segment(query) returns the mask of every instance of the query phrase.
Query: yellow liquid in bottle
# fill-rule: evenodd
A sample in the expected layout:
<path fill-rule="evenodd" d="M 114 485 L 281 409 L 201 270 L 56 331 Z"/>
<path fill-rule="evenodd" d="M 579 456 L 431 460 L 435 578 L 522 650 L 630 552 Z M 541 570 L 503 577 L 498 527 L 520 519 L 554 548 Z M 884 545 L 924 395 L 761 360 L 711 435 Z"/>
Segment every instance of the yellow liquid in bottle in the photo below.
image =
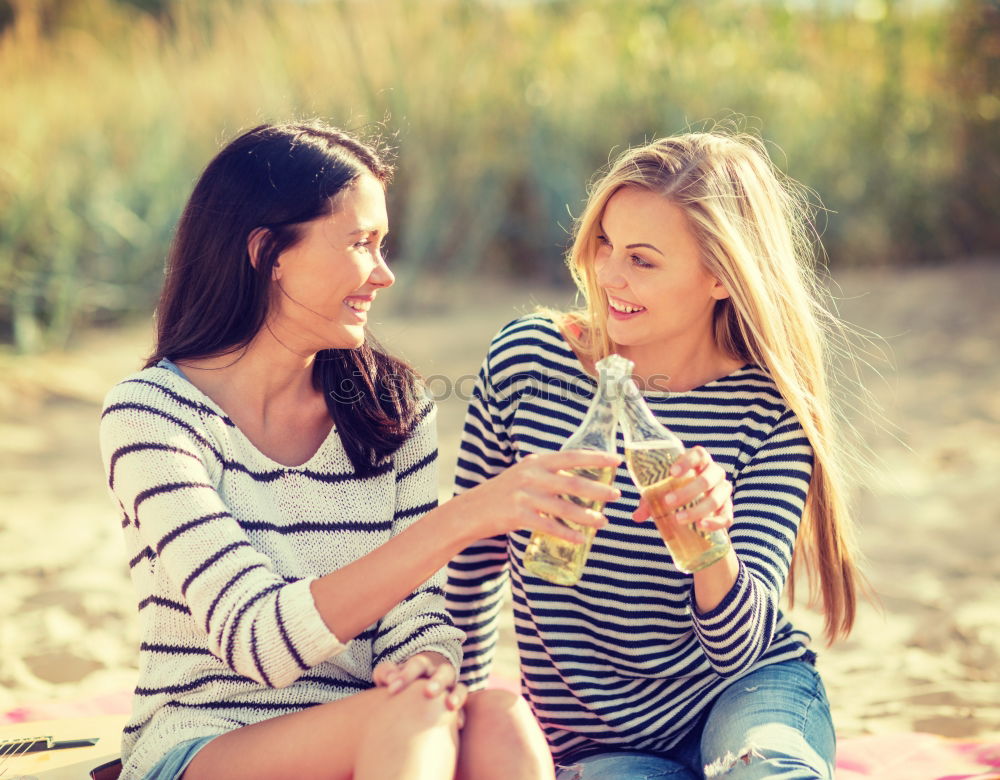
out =
<path fill-rule="evenodd" d="M 554 584 L 573 585 L 579 581 L 596 531 L 594 527 L 580 525 L 557 517 L 564 525 L 583 534 L 584 542 L 575 544 L 541 532 L 534 532 L 524 554 L 524 567 L 533 574 Z M 615 469 L 610 467 L 567 470 L 563 473 L 577 475 L 610 485 L 613 479 Z M 599 512 L 603 510 L 604 502 L 590 501 L 567 495 L 562 497 L 576 504 Z"/>
<path fill-rule="evenodd" d="M 692 573 L 708 566 L 725 556 L 731 546 L 727 534 L 722 531 L 702 531 L 693 524 L 681 525 L 676 522 L 674 515 L 681 507 L 669 507 L 664 501 L 665 495 L 693 481 L 693 477 L 676 478 L 669 475 L 670 467 L 678 456 L 675 450 L 653 442 L 648 444 L 641 443 L 625 449 L 625 460 L 634 481 L 649 505 L 653 520 L 670 553 L 676 567 L 683 572 Z"/>

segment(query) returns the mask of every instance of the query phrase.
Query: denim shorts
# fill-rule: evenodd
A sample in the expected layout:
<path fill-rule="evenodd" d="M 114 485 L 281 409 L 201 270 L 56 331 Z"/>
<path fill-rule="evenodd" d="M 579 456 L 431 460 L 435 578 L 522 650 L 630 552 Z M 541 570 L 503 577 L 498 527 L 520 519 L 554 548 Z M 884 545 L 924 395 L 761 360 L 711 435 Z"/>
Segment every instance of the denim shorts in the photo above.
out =
<path fill-rule="evenodd" d="M 728 780 L 757 780 L 768 778 L 787 780 L 833 780 L 836 744 L 829 705 L 821 678 L 807 658 L 782 662 L 763 667 L 735 681 L 720 694 L 692 731 L 670 750 L 662 753 L 633 750 L 617 750 L 597 753 L 557 768 L 557 780 L 645 780 L 655 778 L 694 780 L 717 778 Z"/>
<path fill-rule="evenodd" d="M 185 770 L 198 752 L 218 735 L 195 738 L 178 744 L 169 751 L 164 756 L 153 768 L 150 772 L 146 774 L 144 780 L 176 780 Z"/>

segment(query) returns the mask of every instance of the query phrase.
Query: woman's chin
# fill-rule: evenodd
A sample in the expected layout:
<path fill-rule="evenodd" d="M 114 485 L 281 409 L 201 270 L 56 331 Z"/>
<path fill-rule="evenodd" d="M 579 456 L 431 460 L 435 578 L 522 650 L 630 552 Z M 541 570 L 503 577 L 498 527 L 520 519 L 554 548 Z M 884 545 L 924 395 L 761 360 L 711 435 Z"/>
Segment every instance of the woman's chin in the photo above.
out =
<path fill-rule="evenodd" d="M 341 327 L 336 334 L 329 348 L 334 349 L 358 349 L 364 344 L 365 338 L 365 329 L 363 325 L 350 325 Z"/>

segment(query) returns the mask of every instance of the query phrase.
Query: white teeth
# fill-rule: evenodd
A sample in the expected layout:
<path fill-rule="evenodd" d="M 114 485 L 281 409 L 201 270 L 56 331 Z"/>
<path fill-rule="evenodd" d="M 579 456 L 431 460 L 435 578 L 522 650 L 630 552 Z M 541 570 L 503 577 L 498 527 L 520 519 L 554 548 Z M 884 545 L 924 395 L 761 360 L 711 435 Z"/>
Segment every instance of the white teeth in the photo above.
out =
<path fill-rule="evenodd" d="M 370 308 L 372 302 L 356 299 L 347 299 L 345 301 L 346 305 L 356 311 L 363 312 L 367 312 Z"/>
<path fill-rule="evenodd" d="M 638 307 L 625 304 L 609 299 L 610 305 L 617 311 L 624 313 L 632 313 L 644 310 L 644 307 Z"/>

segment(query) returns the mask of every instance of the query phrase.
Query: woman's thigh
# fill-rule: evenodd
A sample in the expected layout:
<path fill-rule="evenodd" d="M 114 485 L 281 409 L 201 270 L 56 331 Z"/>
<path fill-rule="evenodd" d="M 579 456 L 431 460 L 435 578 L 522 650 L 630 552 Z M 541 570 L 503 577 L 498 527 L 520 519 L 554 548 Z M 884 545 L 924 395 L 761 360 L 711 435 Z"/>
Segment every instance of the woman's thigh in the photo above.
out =
<path fill-rule="evenodd" d="M 724 777 L 728 780 L 754 780 L 758 778 L 780 778 L 787 780 L 806 778 L 832 778 L 836 743 L 829 705 L 821 678 L 813 665 L 802 659 L 769 665 L 731 684 L 713 704 L 702 733 L 701 754 L 706 778 Z"/>
<path fill-rule="evenodd" d="M 457 726 L 455 712 L 446 711 L 442 697 L 427 698 L 422 686 L 414 685 L 390 697 L 383 688 L 372 689 L 341 700 L 272 718 L 225 733 L 211 740 L 196 754 L 183 775 L 184 780 L 224 780 L 228 778 L 271 780 L 278 778 L 352 778 L 360 764 L 371 768 L 368 774 L 399 777 L 408 776 L 406 772 L 394 767 L 379 771 L 381 764 L 403 761 L 406 757 L 400 755 L 418 739 L 417 751 L 438 754 L 441 761 L 430 755 L 413 755 L 411 762 L 454 767 L 454 744 Z M 441 771 L 438 776 L 450 776 L 450 771 Z"/>

